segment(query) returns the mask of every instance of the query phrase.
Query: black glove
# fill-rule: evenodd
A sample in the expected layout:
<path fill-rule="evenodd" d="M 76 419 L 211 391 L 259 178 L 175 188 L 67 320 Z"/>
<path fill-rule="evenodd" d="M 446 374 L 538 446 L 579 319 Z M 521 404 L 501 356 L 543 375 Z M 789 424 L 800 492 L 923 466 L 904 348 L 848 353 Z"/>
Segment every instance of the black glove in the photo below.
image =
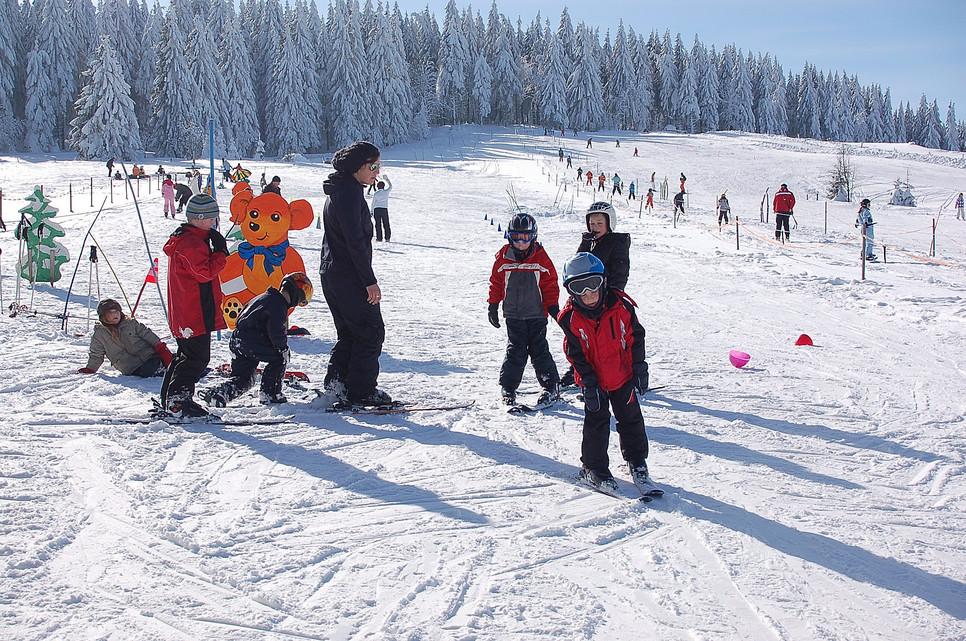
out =
<path fill-rule="evenodd" d="M 488 306 L 488 319 L 491 325 L 496 328 L 500 328 L 500 323 L 498 315 L 499 303 L 490 303 Z"/>
<path fill-rule="evenodd" d="M 229 253 L 226 240 L 222 234 L 217 230 L 212 227 L 209 231 L 209 239 L 213 252 L 219 252 L 223 253 L 227 256 Z"/>
<path fill-rule="evenodd" d="M 585 384 L 583 391 L 583 395 L 586 411 L 592 413 L 600 411 L 605 399 L 604 395 L 600 389 L 596 384 Z"/>
<path fill-rule="evenodd" d="M 582 233 L 582 240 L 587 241 L 591 241 L 595 239 L 597 235 L 593 232 L 587 231 Z"/>
<path fill-rule="evenodd" d="M 548 313 L 554 321 L 557 321 L 557 317 L 558 317 L 560 313 L 560 309 L 558 305 L 553 305 L 547 309 Z"/>
<path fill-rule="evenodd" d="M 649 384 L 649 374 L 647 362 L 643 362 L 634 365 L 633 370 L 634 371 L 635 387 L 640 394 L 644 394 L 648 390 Z"/>

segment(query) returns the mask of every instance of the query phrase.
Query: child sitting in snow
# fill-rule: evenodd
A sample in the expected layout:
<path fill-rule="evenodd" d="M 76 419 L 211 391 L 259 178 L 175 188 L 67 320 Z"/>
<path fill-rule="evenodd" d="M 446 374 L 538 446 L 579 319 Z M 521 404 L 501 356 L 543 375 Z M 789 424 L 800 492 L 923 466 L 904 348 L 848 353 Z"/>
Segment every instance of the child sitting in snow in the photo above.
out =
<path fill-rule="evenodd" d="M 91 340 L 87 365 L 79 369 L 77 373 L 92 374 L 97 372 L 106 357 L 115 368 L 125 375 L 148 377 L 162 375 L 172 359 L 172 355 L 167 346 L 151 329 L 134 319 L 125 316 L 119 303 L 112 299 L 105 299 L 98 304 L 97 311 L 100 322 L 96 324 Z"/>
<path fill-rule="evenodd" d="M 619 488 L 610 470 L 607 452 L 610 428 L 609 403 L 616 419 L 621 451 L 635 484 L 643 496 L 658 496 L 663 492 L 651 484 L 647 468 L 648 444 L 638 397 L 648 389 L 649 377 L 644 348 L 645 331 L 636 317 L 635 304 L 623 291 L 607 287 L 607 277 L 603 263 L 591 253 L 580 252 L 567 261 L 563 271 L 563 283 L 570 297 L 558 318 L 564 334 L 564 352 L 574 367 L 577 384 L 582 387 L 585 409 L 581 450 L 581 480 L 596 489 L 616 496 Z"/>
<path fill-rule="evenodd" d="M 311 300 L 314 286 L 303 272 L 294 272 L 283 277 L 279 289 L 271 288 L 250 301 L 241 312 L 228 346 L 233 354 L 231 379 L 222 385 L 206 390 L 200 394 L 204 400 L 217 407 L 223 407 L 253 386 L 257 367 L 260 362 L 266 362 L 261 381 L 259 399 L 262 404 L 285 403 L 288 399 L 281 393 L 282 382 L 289 359 L 287 340 L 288 315 L 291 308 L 307 305 Z"/>

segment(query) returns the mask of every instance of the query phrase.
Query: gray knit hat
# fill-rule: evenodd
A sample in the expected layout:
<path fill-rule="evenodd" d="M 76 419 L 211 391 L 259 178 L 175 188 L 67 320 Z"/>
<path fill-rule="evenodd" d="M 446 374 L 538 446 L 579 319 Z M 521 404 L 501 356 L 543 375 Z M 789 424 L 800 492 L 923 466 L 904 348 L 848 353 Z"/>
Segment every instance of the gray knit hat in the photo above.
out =
<path fill-rule="evenodd" d="M 332 166 L 338 172 L 346 174 L 353 174 L 359 170 L 366 162 L 378 160 L 381 151 L 376 146 L 369 142 L 365 141 L 358 141 L 336 151 L 332 160 Z"/>
<path fill-rule="evenodd" d="M 186 208 L 186 217 L 188 220 L 195 219 L 215 219 L 219 217 L 219 209 L 217 201 L 207 194 L 196 194 L 189 199 Z"/>

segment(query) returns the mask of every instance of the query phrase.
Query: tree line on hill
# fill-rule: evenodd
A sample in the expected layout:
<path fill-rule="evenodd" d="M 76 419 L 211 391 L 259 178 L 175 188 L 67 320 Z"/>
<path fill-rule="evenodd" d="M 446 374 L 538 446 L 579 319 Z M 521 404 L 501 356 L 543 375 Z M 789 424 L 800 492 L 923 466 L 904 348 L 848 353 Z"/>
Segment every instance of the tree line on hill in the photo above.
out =
<path fill-rule="evenodd" d="M 327 151 L 361 138 L 383 146 L 426 137 L 429 126 L 453 123 L 522 124 L 583 131 L 602 129 L 704 131 L 735 130 L 839 141 L 904 142 L 958 151 L 966 147 L 966 125 L 958 121 L 951 102 L 943 120 L 936 100 L 893 105 L 889 88 L 861 84 L 856 76 L 806 65 L 799 73 L 786 72 L 771 54 L 705 46 L 696 36 L 691 47 L 668 32 L 643 35 L 621 22 L 614 34 L 583 23 L 574 26 L 566 7 L 554 26 L 538 13 L 527 27 L 518 17 L 515 24 L 492 4 L 486 18 L 449 0 L 442 23 L 428 10 L 404 15 L 396 5 L 348 0 L 330 0 L 324 20 L 313 0 L 297 0 L 283 7 L 275 0 L 209 0 L 172 0 L 165 9 L 156 1 L 150 10 L 144 0 L 101 0 L 96 10 L 91 0 L 0 0 L 0 149 L 34 151 L 77 150 L 85 157 L 132 157 L 147 149 L 163 156 L 195 157 L 206 153 L 208 119 L 216 121 L 216 155 L 230 157 Z"/>

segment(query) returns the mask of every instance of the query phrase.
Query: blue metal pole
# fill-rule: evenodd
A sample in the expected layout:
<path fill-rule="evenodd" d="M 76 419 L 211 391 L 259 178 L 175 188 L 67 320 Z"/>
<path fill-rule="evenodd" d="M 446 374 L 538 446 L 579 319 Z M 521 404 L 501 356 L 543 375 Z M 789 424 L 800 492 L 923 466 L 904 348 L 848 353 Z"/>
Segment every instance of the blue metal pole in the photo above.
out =
<path fill-rule="evenodd" d="M 209 156 L 210 166 L 209 179 L 208 183 L 211 196 L 217 200 L 215 188 L 214 175 L 215 168 L 214 159 L 214 118 L 209 119 Z"/>

